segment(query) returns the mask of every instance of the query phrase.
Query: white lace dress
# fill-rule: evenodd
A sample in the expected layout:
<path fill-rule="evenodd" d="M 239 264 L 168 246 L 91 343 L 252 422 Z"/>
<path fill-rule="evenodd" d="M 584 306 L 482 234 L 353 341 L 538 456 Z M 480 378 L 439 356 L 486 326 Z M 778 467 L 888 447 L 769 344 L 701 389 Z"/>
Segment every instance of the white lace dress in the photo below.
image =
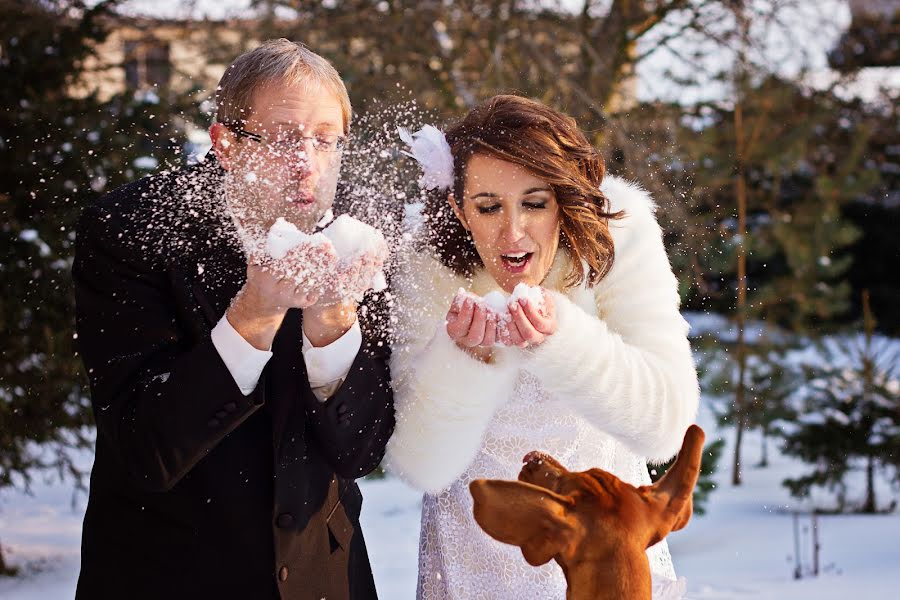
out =
<path fill-rule="evenodd" d="M 536 449 L 549 453 L 570 470 L 581 471 L 596 467 L 603 469 L 636 486 L 651 483 L 645 462 L 608 436 L 599 431 L 561 402 L 549 396 L 534 376 L 521 370 L 511 399 L 497 411 L 487 429 L 484 444 L 471 465 L 449 488 L 437 495 L 425 494 L 422 511 L 417 598 L 424 600 L 562 600 L 566 593 L 566 581 L 561 569 L 554 560 L 540 567 L 533 567 L 525 561 L 519 548 L 491 539 L 473 519 L 473 501 L 467 485 L 477 478 L 517 479 L 525 453 Z M 667 543 L 663 541 L 647 550 L 654 579 L 654 598 L 676 598 L 680 596 L 660 592 L 673 586 L 664 584 L 676 578 Z"/>

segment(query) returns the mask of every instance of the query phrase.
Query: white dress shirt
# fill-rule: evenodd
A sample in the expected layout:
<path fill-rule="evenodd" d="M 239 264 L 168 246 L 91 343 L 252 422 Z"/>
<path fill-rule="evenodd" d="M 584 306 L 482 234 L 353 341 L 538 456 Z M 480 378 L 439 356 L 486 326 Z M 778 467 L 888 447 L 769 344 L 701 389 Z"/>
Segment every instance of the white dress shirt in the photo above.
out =
<path fill-rule="evenodd" d="M 302 350 L 310 386 L 314 394 L 320 401 L 324 401 L 334 393 L 345 379 L 362 344 L 362 335 L 358 320 L 342 336 L 330 344 L 320 347 L 313 346 L 303 331 Z M 212 342 L 242 393 L 246 396 L 254 390 L 265 366 L 272 356 L 272 352 L 255 348 L 240 335 L 224 315 L 211 332 Z"/>

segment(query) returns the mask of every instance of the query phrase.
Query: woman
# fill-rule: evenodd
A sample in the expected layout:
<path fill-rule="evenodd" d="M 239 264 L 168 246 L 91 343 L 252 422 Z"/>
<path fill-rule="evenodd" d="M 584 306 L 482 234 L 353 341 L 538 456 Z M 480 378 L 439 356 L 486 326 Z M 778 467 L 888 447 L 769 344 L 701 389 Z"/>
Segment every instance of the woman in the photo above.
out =
<path fill-rule="evenodd" d="M 468 483 L 475 478 L 516 479 L 524 454 L 535 449 L 551 454 L 571 470 L 604 469 L 637 486 L 650 483 L 645 461 L 663 462 L 675 454 L 698 406 L 698 386 L 684 319 L 679 315 L 677 286 L 664 249 L 651 198 L 641 188 L 605 174 L 604 162 L 572 119 L 537 102 L 503 94 L 480 105 L 445 133 L 452 159 L 452 176 L 442 178 L 450 190 L 441 190 L 440 160 L 416 156 L 427 168 L 422 181 L 434 187 L 425 206 L 425 244 L 408 255 L 395 280 L 395 341 L 391 365 L 398 425 L 388 447 L 388 468 L 424 492 L 418 590 L 418 599 L 565 598 L 565 578 L 555 561 L 535 569 L 527 564 L 518 548 L 491 540 L 474 522 Z M 524 299 L 512 304 L 507 320 L 456 291 L 460 288 L 481 296 L 498 289 L 510 294 L 519 282 L 542 287 L 543 304 Z M 669 597 L 679 588 L 665 541 L 648 550 L 656 597 Z"/>

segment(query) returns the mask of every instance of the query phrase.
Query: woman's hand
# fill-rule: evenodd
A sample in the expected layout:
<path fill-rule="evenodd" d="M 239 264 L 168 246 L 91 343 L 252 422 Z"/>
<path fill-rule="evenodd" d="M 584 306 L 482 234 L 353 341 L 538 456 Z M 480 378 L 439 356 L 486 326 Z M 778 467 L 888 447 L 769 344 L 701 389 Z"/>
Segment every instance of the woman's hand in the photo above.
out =
<path fill-rule="evenodd" d="M 458 346 L 484 362 L 488 362 L 492 355 L 491 349 L 497 339 L 497 328 L 496 317 L 483 306 L 477 304 L 470 298 L 466 298 L 461 302 L 455 298 L 446 317 L 446 326 L 448 335 Z"/>
<path fill-rule="evenodd" d="M 557 328 L 557 322 L 554 303 L 552 297 L 544 291 L 543 296 L 543 306 L 539 308 L 528 299 L 523 298 L 509 306 L 511 320 L 500 334 L 500 341 L 506 345 L 524 347 L 541 344 L 547 337 L 554 334 Z"/>

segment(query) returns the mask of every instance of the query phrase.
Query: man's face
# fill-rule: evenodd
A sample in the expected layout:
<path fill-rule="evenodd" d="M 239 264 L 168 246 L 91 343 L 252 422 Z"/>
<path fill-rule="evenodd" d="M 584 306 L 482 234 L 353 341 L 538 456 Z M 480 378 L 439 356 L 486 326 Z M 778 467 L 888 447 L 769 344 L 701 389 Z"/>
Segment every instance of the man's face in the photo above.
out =
<path fill-rule="evenodd" d="M 254 96 L 252 113 L 245 123 L 243 130 L 262 138 L 258 141 L 229 131 L 224 136 L 228 153 L 226 185 L 226 194 L 229 207 L 243 229 L 253 237 L 263 235 L 278 217 L 283 217 L 303 231 L 310 232 L 333 203 L 341 160 L 341 152 L 333 148 L 334 138 L 344 134 L 341 105 L 335 93 L 319 86 L 302 87 L 271 84 L 260 89 Z"/>

